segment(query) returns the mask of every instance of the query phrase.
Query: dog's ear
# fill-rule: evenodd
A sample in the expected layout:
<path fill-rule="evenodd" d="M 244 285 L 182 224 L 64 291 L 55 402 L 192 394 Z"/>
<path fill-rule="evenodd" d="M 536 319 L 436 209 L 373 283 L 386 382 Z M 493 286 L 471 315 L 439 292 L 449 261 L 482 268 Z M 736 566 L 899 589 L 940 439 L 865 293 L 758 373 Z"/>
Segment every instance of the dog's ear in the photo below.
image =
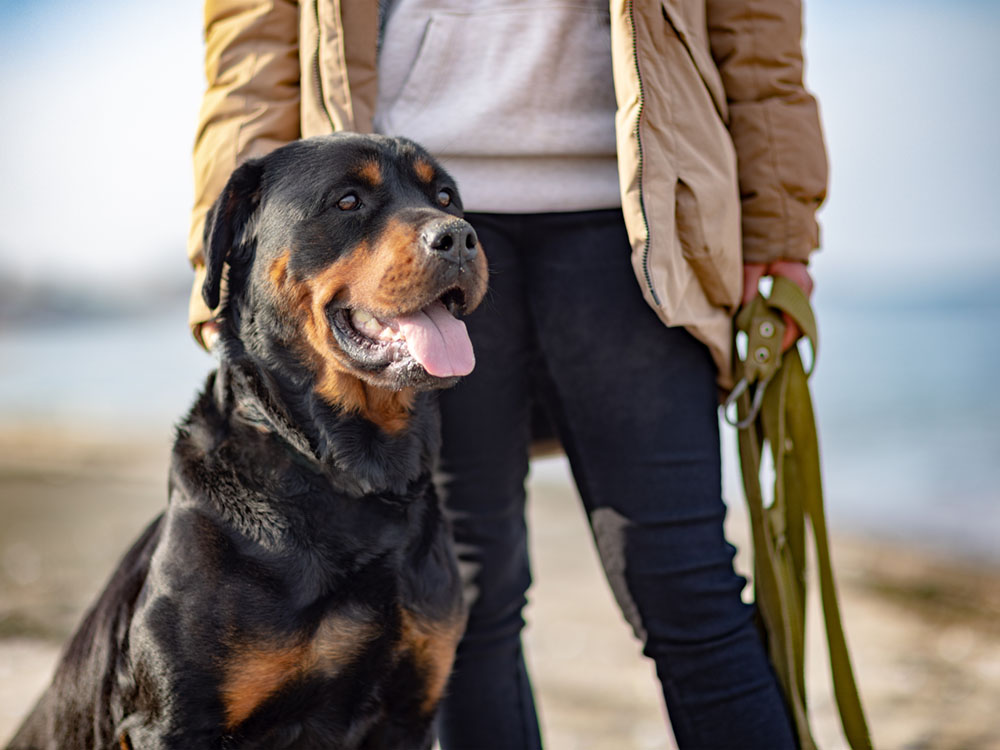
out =
<path fill-rule="evenodd" d="M 215 309 L 219 303 L 221 283 L 224 265 L 227 261 L 233 264 L 238 260 L 247 260 L 240 251 L 246 250 L 245 229 L 259 205 L 261 177 L 263 173 L 263 162 L 256 158 L 246 162 L 234 171 L 222 192 L 207 215 L 204 240 L 206 274 L 202 288 L 202 297 L 210 309 Z"/>

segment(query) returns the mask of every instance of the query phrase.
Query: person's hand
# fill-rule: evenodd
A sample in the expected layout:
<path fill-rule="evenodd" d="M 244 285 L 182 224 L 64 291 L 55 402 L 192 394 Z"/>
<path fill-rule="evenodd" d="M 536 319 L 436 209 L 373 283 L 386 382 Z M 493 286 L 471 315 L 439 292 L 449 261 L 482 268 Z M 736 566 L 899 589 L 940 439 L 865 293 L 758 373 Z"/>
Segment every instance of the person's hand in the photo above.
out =
<path fill-rule="evenodd" d="M 782 276 L 796 283 L 803 291 L 807 297 L 811 297 L 814 285 L 805 263 L 800 261 L 786 261 L 782 260 L 769 263 L 744 263 L 743 270 L 743 304 L 750 302 L 758 292 L 759 281 L 765 276 Z M 786 312 L 783 316 L 786 328 L 782 344 L 782 351 L 789 349 L 801 335 L 801 331 Z"/>

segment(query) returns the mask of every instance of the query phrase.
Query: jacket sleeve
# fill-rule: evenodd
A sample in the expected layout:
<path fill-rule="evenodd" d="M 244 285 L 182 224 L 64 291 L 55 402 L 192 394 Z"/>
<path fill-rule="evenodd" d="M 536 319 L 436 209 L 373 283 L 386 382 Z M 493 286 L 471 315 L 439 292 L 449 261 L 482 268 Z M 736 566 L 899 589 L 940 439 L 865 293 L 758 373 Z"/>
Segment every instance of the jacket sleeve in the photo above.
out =
<path fill-rule="evenodd" d="M 264 154 L 283 144 L 298 139 L 300 131 L 300 106 L 298 36 L 299 29 L 298 6 L 296 0 L 206 0 L 204 11 L 205 68 L 207 84 L 200 111 L 194 147 L 194 203 L 188 240 L 188 255 L 197 273 L 191 301 L 190 321 L 194 330 L 212 315 L 199 297 L 204 271 L 202 237 L 206 214 L 233 170 L 246 159 Z"/>
<path fill-rule="evenodd" d="M 744 259 L 750 262 L 767 262 L 780 259 L 805 261 L 820 242 L 815 213 L 827 194 L 827 162 L 817 103 L 803 85 L 802 24 L 801 0 L 707 0 L 707 19 L 711 52 L 723 79 L 729 110 L 729 128 L 737 153 L 742 211 Z"/>

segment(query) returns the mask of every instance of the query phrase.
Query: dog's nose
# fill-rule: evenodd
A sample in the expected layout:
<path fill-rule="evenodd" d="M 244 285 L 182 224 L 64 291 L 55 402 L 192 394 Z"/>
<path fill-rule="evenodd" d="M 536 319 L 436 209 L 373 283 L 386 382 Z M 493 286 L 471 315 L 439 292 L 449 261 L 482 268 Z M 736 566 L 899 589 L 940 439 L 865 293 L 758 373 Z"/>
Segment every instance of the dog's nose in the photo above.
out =
<path fill-rule="evenodd" d="M 474 229 L 468 222 L 460 219 L 451 219 L 440 222 L 436 222 L 425 229 L 423 233 L 427 247 L 433 252 L 455 262 L 462 260 L 468 260 L 474 257 L 478 251 L 478 239 Z"/>

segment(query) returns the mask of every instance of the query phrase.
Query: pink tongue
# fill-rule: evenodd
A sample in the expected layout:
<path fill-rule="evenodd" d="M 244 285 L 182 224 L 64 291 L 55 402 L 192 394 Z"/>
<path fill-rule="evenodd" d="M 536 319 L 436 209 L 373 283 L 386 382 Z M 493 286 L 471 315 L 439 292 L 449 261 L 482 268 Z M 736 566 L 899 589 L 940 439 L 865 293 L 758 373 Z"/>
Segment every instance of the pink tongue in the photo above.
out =
<path fill-rule="evenodd" d="M 471 342 L 464 323 L 453 317 L 439 300 L 413 315 L 401 317 L 395 321 L 404 337 L 411 355 L 421 364 L 428 373 L 436 377 L 460 376 L 469 374 L 474 368 L 475 360 Z"/>

